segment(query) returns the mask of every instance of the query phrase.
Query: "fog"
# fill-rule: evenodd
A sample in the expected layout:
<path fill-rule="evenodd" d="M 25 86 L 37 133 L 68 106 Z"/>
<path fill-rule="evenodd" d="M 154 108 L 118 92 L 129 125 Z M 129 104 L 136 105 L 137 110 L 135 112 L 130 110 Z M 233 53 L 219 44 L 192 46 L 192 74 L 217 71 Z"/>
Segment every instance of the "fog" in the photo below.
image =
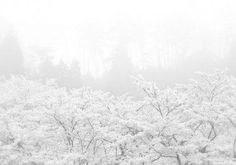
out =
<path fill-rule="evenodd" d="M 236 3 L 232 0 L 169 0 L 165 1 L 153 0 L 124 0 L 116 1 L 102 0 L 98 1 L 94 0 L 39 0 L 1 0 L 0 5 L 0 74 L 5 76 L 14 75 L 24 75 L 34 79 L 46 80 L 55 79 L 59 85 L 69 88 L 78 88 L 84 86 L 90 86 L 117 94 L 131 93 L 136 95 L 133 83 L 132 76 L 141 74 L 148 80 L 156 81 L 160 87 L 172 86 L 177 83 L 183 83 L 194 77 L 194 73 L 198 71 L 211 72 L 215 69 L 227 69 L 231 74 L 236 75 L 236 25 Z"/>
<path fill-rule="evenodd" d="M 236 165 L 236 0 L 0 0 L 0 159 L 0 165 Z"/>

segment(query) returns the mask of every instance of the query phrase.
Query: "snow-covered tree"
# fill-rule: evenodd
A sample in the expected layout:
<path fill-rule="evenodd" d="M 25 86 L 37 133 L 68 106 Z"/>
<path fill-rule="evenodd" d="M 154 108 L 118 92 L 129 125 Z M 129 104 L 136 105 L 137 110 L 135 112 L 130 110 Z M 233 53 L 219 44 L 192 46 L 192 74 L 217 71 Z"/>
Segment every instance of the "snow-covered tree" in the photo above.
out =
<path fill-rule="evenodd" d="M 52 80 L 44 83 L 17 76 L 6 79 L 2 78 L 0 82 L 0 121 L 1 125 L 0 132 L 0 162 L 4 165 L 97 165 L 161 165 L 234 165 L 236 161 L 236 82 L 235 78 L 228 76 L 225 72 L 217 71 L 212 74 L 199 73 L 199 78 L 185 85 L 177 85 L 172 88 L 162 89 L 154 82 L 149 82 L 140 77 L 135 77 L 135 82 L 144 94 L 144 98 L 140 100 L 135 100 L 131 97 L 126 95 L 116 97 L 109 93 L 86 87 L 78 89 L 67 90 L 60 87 Z"/>

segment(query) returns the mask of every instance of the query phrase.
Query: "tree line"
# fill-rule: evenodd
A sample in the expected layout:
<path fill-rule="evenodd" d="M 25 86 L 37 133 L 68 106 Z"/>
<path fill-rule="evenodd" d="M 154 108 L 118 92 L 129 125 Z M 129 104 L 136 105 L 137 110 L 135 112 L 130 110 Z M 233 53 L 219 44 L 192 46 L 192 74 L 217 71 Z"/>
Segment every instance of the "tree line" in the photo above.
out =
<path fill-rule="evenodd" d="M 145 78 L 158 81 L 161 86 L 164 86 L 178 82 L 182 82 L 189 78 L 195 71 L 208 71 L 214 68 L 221 68 L 228 67 L 231 74 L 236 74 L 235 64 L 236 58 L 235 51 L 236 47 L 235 42 L 231 43 L 229 51 L 224 58 L 219 58 L 207 49 L 203 49 L 199 52 L 195 52 L 194 55 L 185 57 L 178 61 L 176 63 L 173 67 L 165 68 L 151 66 L 141 70 L 134 66 L 129 55 L 129 53 L 124 43 L 118 43 L 111 53 L 111 69 L 105 73 L 101 78 L 96 79 L 89 75 L 82 75 L 79 61 L 74 60 L 71 64 L 66 64 L 63 60 L 55 64 L 53 61 L 53 57 L 50 56 L 50 49 L 44 48 L 35 48 L 35 56 L 37 56 L 38 62 L 37 68 L 29 69 L 25 66 L 26 57 L 23 49 L 15 31 L 10 30 L 1 41 L 0 44 L 0 75 L 25 74 L 37 79 L 55 79 L 59 85 L 69 88 L 77 88 L 83 86 L 91 86 L 113 92 L 119 94 L 130 91 L 128 90 L 135 91 L 132 87 L 131 75 L 141 73 Z M 148 58 L 148 56 L 144 56 L 144 58 Z"/>

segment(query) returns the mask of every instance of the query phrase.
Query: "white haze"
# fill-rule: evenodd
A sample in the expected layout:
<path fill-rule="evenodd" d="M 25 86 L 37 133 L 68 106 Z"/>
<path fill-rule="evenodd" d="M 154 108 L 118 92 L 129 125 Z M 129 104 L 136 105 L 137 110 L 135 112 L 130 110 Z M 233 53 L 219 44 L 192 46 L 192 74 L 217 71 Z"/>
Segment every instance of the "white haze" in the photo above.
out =
<path fill-rule="evenodd" d="M 128 39 L 121 38 L 127 33 L 134 37 L 126 45 L 130 56 L 134 64 L 139 68 L 144 68 L 148 66 L 155 66 L 170 67 L 183 56 L 191 53 L 167 55 L 170 53 L 157 53 L 155 47 L 157 41 L 160 48 L 165 47 L 165 42 L 179 42 L 167 37 L 172 37 L 179 32 L 180 28 L 184 32 L 179 34 L 185 35 L 184 28 L 188 29 L 193 26 L 198 29 L 192 30 L 196 33 L 188 42 L 195 44 L 200 37 L 196 38 L 199 34 L 203 36 L 209 32 L 213 39 L 209 40 L 206 39 L 217 53 L 222 59 L 228 50 L 226 45 L 231 43 L 230 37 L 225 40 L 225 32 L 231 32 L 236 26 L 236 8 L 234 0 L 161 0 L 121 0 L 117 1 L 109 0 L 0 0 L 0 18 L 3 25 L 12 26 L 18 33 L 25 55 L 28 60 L 27 66 L 34 65 L 32 61 L 32 53 L 31 49 L 34 47 L 50 47 L 54 50 L 50 53 L 55 57 L 56 61 L 62 59 L 68 63 L 74 59 L 78 59 L 80 63 L 83 74 L 89 73 L 96 77 L 101 77 L 106 70 L 110 67 L 106 61 L 110 58 L 112 44 L 119 42 L 126 42 Z M 144 53 L 140 53 L 139 48 L 141 44 L 144 48 Z M 157 31 L 158 26 L 162 31 Z M 220 43 L 223 39 L 224 44 Z M 210 43 L 212 40 L 216 43 Z"/>

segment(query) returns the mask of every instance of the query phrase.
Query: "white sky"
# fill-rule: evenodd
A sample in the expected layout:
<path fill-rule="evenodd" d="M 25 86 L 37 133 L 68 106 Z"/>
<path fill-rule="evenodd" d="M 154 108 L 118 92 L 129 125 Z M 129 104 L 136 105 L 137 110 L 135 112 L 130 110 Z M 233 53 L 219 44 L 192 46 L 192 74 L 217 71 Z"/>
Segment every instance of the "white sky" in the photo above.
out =
<path fill-rule="evenodd" d="M 91 22 L 96 25 L 105 28 L 109 27 L 112 21 L 121 19 L 136 20 L 147 27 L 151 27 L 154 21 L 158 20 L 162 22 L 168 21 L 169 19 L 173 20 L 176 18 L 181 19 L 182 16 L 186 17 L 201 25 L 216 27 L 215 24 L 222 23 L 222 21 L 233 21 L 236 17 L 236 6 L 234 0 L 161 0 L 163 1 L 155 0 L 0 0 L 0 20 L 4 20 L 15 27 L 26 50 L 32 46 L 47 47 L 52 47 L 56 50 L 54 53 L 57 58 L 69 61 L 75 58 L 80 59 L 82 70 L 84 73 L 89 72 L 96 76 L 98 76 L 102 74 L 106 68 L 103 65 L 103 59 L 105 59 L 109 53 L 109 51 L 102 55 L 98 53 L 95 55 L 90 56 L 86 49 L 76 47 L 79 44 L 86 44 L 86 41 L 78 40 L 79 33 L 77 29 L 81 25 L 88 24 Z M 138 56 L 133 58 L 134 61 Z"/>

